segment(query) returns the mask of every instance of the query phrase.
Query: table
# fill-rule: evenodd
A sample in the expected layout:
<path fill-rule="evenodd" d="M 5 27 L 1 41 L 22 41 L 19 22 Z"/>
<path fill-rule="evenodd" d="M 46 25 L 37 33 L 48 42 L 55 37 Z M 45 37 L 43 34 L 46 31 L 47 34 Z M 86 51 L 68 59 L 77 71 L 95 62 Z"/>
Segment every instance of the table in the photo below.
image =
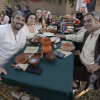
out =
<path fill-rule="evenodd" d="M 17 53 L 19 54 L 14 55 L 10 60 L 4 67 L 7 70 L 8 74 L 7 76 L 3 75 L 2 74 L 3 82 L 4 84 L 15 86 L 19 86 L 25 90 L 29 92 L 34 94 L 34 95 L 38 97 L 42 100 L 74 100 L 74 97 L 72 91 L 72 84 L 73 74 L 73 70 L 74 62 L 73 64 L 74 57 L 73 53 L 64 59 L 58 58 L 58 57 L 53 61 L 51 62 L 46 59 L 44 54 L 44 56 L 42 60 L 41 58 L 40 62 L 37 67 L 41 67 L 43 70 L 43 72 L 39 75 L 32 73 L 26 72 L 22 72 L 24 71 L 16 69 L 10 66 L 13 64 L 14 64 L 14 59 L 15 57 L 23 52 L 25 48 L 21 51 Z M 59 49 L 60 42 L 58 45 L 57 45 Z M 40 49 L 39 50 L 40 52 Z"/>

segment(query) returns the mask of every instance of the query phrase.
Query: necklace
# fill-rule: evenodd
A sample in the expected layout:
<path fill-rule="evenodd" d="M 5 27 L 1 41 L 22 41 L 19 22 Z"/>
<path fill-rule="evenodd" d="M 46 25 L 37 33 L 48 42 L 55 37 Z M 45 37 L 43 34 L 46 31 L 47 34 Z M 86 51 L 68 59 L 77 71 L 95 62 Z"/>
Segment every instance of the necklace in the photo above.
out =
<path fill-rule="evenodd" d="M 17 43 L 16 35 L 14 35 L 16 43 Z"/>

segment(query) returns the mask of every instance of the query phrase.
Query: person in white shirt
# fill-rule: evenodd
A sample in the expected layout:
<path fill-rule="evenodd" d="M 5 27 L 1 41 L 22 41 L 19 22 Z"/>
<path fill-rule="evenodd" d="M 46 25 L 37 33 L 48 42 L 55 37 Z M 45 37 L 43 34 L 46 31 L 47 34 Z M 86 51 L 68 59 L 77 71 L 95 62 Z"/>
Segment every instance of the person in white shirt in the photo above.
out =
<path fill-rule="evenodd" d="M 84 16 L 84 27 L 86 28 L 86 32 L 79 35 L 55 35 L 58 37 L 62 37 L 67 39 L 65 40 L 72 40 L 78 42 L 83 42 L 83 47 L 79 57 L 81 59 L 76 60 L 75 58 L 74 70 L 74 74 L 73 76 L 75 80 L 86 81 L 87 81 L 91 73 L 95 73 L 94 72 L 99 70 L 100 69 L 100 65 L 96 63 L 95 62 L 96 58 L 97 60 L 98 55 L 100 55 L 100 46 L 99 48 L 100 44 L 99 42 L 100 40 L 100 24 L 99 20 L 100 16 L 99 12 L 95 11 L 94 12 L 88 13 Z"/>
<path fill-rule="evenodd" d="M 0 28 L 0 65 L 1 67 L 8 62 L 11 57 L 24 47 L 26 40 L 26 38 L 24 34 L 21 30 L 21 29 L 24 25 L 25 21 L 25 17 L 23 13 L 17 12 L 15 13 L 14 13 L 11 19 L 12 23 L 11 24 L 1 25 Z"/>
<path fill-rule="evenodd" d="M 10 59 L 13 55 L 14 55 L 24 47 L 26 42 L 26 35 L 25 35 L 23 30 L 22 29 L 23 25 L 24 27 L 25 21 L 25 14 L 22 12 L 18 11 L 16 12 L 12 15 L 11 22 L 12 22 L 11 24 L 1 25 L 0 28 L 0 74 L 5 73 L 3 74 L 7 75 L 7 72 L 2 68 Z M 20 90 L 20 87 L 15 87 L 14 88 L 14 89 L 12 93 L 13 96 L 17 98 L 18 96 L 18 99 L 21 94 L 21 92 L 18 92 L 18 89 Z M 21 99 L 23 98 L 25 97 L 28 100 L 30 99 L 30 97 L 27 93 L 27 97 L 26 94 L 20 99 L 22 100 L 26 100 L 25 99 Z M 17 91 L 16 88 L 18 88 Z M 1 76 L 0 79 L 1 81 Z"/>
<path fill-rule="evenodd" d="M 24 47 L 26 40 L 26 36 L 25 38 L 24 33 L 22 33 L 21 29 L 24 25 L 25 21 L 25 17 L 23 13 L 19 12 L 15 12 L 12 17 L 11 19 L 12 23 L 11 24 L 1 25 L 0 26 L 0 67 L 3 67 L 10 59 L 11 57 Z M 1 70 L 3 69 L 1 68 L 0 68 L 0 73 L 5 72 Z"/>
<path fill-rule="evenodd" d="M 35 15 L 34 13 L 29 13 L 26 17 L 25 24 L 23 28 L 21 29 L 23 30 L 25 35 L 26 35 L 27 42 L 28 42 L 33 38 L 39 33 L 35 26 L 34 25 L 36 20 Z"/>

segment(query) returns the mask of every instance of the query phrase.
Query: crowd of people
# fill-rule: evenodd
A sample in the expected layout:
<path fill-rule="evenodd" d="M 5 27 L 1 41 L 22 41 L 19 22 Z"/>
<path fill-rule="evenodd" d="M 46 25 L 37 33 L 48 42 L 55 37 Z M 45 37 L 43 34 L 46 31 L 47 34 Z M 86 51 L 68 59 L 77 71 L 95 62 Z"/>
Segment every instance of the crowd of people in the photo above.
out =
<path fill-rule="evenodd" d="M 40 32 L 44 30 L 51 22 L 52 24 L 52 17 L 51 12 L 43 8 L 41 9 L 36 9 L 35 13 L 31 12 L 29 8 L 29 6 L 24 5 L 24 10 L 22 10 L 20 5 L 16 5 L 15 7 L 15 11 L 13 11 L 10 7 L 6 6 L 4 8 L 2 12 L 0 17 L 1 21 L 0 30 L 0 75 L 3 73 L 6 75 L 7 75 L 7 73 L 3 67 L 9 60 L 10 58 L 24 47 L 27 42 L 33 38 Z M 74 70 L 73 77 L 74 83 L 73 88 L 77 88 L 78 86 L 77 82 L 78 83 L 81 81 L 88 81 L 90 76 L 94 73 L 99 71 L 100 69 L 100 60 L 96 60 L 100 58 L 100 18 L 100 14 L 98 11 L 88 12 L 87 8 L 85 7 L 81 7 L 83 8 L 79 8 L 75 18 L 74 19 L 74 24 L 76 20 L 77 19 L 78 19 L 80 23 L 79 22 L 77 26 L 75 26 L 76 34 L 70 35 L 55 35 L 55 37 L 65 38 L 67 40 L 71 40 L 77 42 L 81 42 L 82 44 L 81 52 L 79 56 L 75 57 L 74 66 Z M 17 92 L 16 90 L 18 89 L 15 89 L 13 95 L 19 99 L 20 95 L 21 92 Z M 31 97 L 27 96 L 27 100 L 31 99 L 29 98 Z M 98 78 L 99 79 L 100 78 L 99 75 Z M 0 78 L 0 80 L 2 80 L 1 77 Z M 19 96 L 15 96 L 15 94 L 17 95 Z M 26 99 L 21 99 L 24 100 Z"/>

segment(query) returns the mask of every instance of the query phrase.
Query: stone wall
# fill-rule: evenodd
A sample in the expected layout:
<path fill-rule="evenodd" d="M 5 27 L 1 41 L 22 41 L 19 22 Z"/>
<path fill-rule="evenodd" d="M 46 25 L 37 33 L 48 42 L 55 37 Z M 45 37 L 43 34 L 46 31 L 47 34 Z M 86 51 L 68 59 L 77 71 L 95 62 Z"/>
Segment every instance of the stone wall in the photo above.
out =
<path fill-rule="evenodd" d="M 25 5 L 29 5 L 30 9 L 30 10 L 34 12 L 37 8 L 45 8 L 51 12 L 53 13 L 51 14 L 62 15 L 66 15 L 64 14 L 71 12 L 69 11 L 73 9 L 69 7 L 71 6 L 69 5 L 67 1 L 67 3 L 63 3 L 59 5 L 59 2 L 56 1 L 55 3 L 54 0 L 50 2 L 44 0 L 37 2 L 28 1 L 26 2 L 22 1 L 20 2 L 16 2 L 13 0 L 11 0 L 11 5 L 14 10 L 14 6 L 17 4 L 20 4 L 23 9 L 24 4 Z"/>
<path fill-rule="evenodd" d="M 4 5 L 4 0 L 0 0 L 0 11 L 1 13 Z"/>
<path fill-rule="evenodd" d="M 96 0 L 96 10 L 100 11 L 100 0 Z"/>
<path fill-rule="evenodd" d="M 9 4 L 5 2 L 3 1 L 5 0 L 0 0 L 0 14 L 2 11 L 4 6 L 7 5 L 10 7 L 11 6 L 9 2 Z"/>

